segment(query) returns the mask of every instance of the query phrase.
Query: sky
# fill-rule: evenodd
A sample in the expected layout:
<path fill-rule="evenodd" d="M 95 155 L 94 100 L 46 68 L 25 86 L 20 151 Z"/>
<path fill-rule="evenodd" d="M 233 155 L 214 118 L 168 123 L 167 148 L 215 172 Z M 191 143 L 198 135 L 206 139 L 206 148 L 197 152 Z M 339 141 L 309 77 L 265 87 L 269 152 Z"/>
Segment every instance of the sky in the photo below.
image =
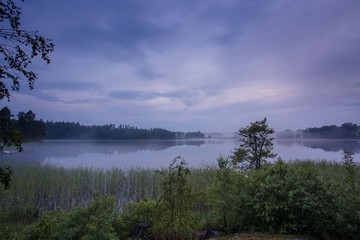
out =
<path fill-rule="evenodd" d="M 279 131 L 287 129 L 299 129 L 351 122 L 360 124 L 360 1 L 356 0 L 154 0 L 108 0 L 104 1 L 82 0 L 27 0 L 17 3 L 22 9 L 22 29 L 39 30 L 43 35 L 52 39 L 55 44 L 55 51 L 50 54 L 51 64 L 47 65 L 39 60 L 33 62 L 30 68 L 40 74 L 33 90 L 29 90 L 24 79 L 19 92 L 13 92 L 10 102 L 3 100 L 0 104 L 8 107 L 14 112 L 33 110 L 38 119 L 58 121 L 79 122 L 84 125 L 123 124 L 145 128 L 159 127 L 174 131 L 233 132 L 253 122 L 267 118 L 269 125 Z"/>

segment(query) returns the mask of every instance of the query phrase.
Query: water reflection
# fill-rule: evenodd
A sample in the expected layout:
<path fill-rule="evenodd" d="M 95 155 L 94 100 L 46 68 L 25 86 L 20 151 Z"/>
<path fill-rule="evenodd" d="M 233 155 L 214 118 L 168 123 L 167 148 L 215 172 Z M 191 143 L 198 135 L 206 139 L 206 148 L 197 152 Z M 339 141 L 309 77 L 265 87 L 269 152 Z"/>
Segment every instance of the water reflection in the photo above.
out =
<path fill-rule="evenodd" d="M 60 165 L 67 168 L 82 166 L 100 168 L 132 168 L 136 167 L 151 168 L 167 167 L 175 157 L 180 156 L 186 160 L 191 166 L 217 165 L 216 159 L 221 155 L 226 156 L 230 155 L 239 144 L 239 141 L 234 139 L 203 139 L 199 140 L 194 139 L 190 140 L 179 140 L 175 141 L 159 140 L 137 141 L 45 141 L 41 143 L 28 143 L 24 145 L 24 152 L 17 154 L 4 154 L 0 159 L 7 160 L 48 163 L 56 165 Z M 324 159 L 332 161 L 342 161 L 342 150 L 349 149 L 355 152 L 354 160 L 360 163 L 360 142 L 355 140 L 318 140 L 296 139 L 276 139 L 274 147 L 274 151 L 278 156 L 285 160 L 304 159 Z"/>
<path fill-rule="evenodd" d="M 0 157 L 6 159 L 27 160 L 38 160 L 42 161 L 48 158 L 75 158 L 86 153 L 89 154 L 116 155 L 124 155 L 136 153 L 142 151 L 147 151 L 151 152 L 162 151 L 169 148 L 177 146 L 200 146 L 206 142 L 203 140 L 171 140 L 141 141 L 70 141 L 46 141 L 38 143 L 27 143 L 23 145 L 24 151 L 20 153 L 8 155 L 4 154 Z"/>
<path fill-rule="evenodd" d="M 355 153 L 360 153 L 360 141 L 358 140 L 348 140 L 328 139 L 277 139 L 276 142 L 278 145 L 288 147 L 302 146 L 313 149 L 320 149 L 327 152 L 337 152 L 345 150 L 343 149 L 348 149 L 353 151 Z"/>

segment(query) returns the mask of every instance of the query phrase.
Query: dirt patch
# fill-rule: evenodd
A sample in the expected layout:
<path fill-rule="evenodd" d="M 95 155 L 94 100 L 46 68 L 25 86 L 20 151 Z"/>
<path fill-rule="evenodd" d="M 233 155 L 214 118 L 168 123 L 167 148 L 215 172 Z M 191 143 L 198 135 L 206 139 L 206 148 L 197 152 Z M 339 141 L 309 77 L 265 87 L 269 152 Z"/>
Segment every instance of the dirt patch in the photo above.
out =
<path fill-rule="evenodd" d="M 238 233 L 240 234 L 229 235 L 215 238 L 213 239 L 224 240 L 272 240 L 315 240 L 317 239 L 308 236 L 294 235 L 271 234 L 269 234 L 271 233 Z"/>

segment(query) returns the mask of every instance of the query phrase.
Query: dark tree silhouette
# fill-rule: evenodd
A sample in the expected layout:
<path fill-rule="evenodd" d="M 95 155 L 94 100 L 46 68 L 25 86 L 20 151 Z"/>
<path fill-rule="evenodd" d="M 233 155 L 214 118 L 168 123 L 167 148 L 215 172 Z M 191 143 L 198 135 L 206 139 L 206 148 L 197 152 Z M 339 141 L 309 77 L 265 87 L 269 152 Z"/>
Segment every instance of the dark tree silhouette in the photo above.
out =
<path fill-rule="evenodd" d="M 16 5 L 13 0 L 0 0 L 0 21 L 1 25 L 0 30 L 0 53 L 3 57 L 3 60 L 0 65 L 0 100 L 6 98 L 9 102 L 11 95 L 9 91 L 10 88 L 15 91 L 20 90 L 20 80 L 25 78 L 27 81 L 30 89 L 34 88 L 34 81 L 38 78 L 38 74 L 28 69 L 28 68 L 34 58 L 38 56 L 48 64 L 50 63 L 49 53 L 54 50 L 54 45 L 51 40 L 40 35 L 38 31 L 30 31 L 19 28 L 21 27 L 20 21 L 21 8 Z"/>

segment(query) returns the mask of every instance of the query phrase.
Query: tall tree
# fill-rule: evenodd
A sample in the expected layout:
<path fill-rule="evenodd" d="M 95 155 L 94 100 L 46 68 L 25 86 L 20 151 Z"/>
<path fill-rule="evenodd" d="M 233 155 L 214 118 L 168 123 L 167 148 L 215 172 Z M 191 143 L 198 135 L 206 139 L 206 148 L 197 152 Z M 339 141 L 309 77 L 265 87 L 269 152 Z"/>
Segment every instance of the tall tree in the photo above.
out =
<path fill-rule="evenodd" d="M 54 50 L 54 44 L 51 40 L 40 35 L 38 31 L 29 31 L 20 28 L 20 22 L 21 8 L 16 5 L 13 0 L 0 0 L 0 21 L 1 25 L 0 30 L 0 53 L 3 57 L 3 60 L 0 65 L 0 100 L 6 98 L 10 102 L 10 95 L 9 88 L 15 91 L 20 90 L 20 80 L 25 78 L 27 81 L 30 89 L 34 88 L 34 81 L 38 78 L 38 74 L 28 69 L 28 68 L 34 58 L 38 56 L 48 64 L 50 63 L 49 53 Z"/>
<path fill-rule="evenodd" d="M 240 146 L 234 151 L 233 159 L 235 163 L 240 163 L 244 167 L 249 168 L 260 169 L 261 165 L 265 162 L 267 158 L 273 158 L 277 156 L 273 151 L 273 143 L 274 137 L 271 135 L 275 133 L 274 129 L 268 127 L 267 120 L 265 117 L 263 120 L 250 123 L 250 125 L 239 130 L 240 142 Z"/>

